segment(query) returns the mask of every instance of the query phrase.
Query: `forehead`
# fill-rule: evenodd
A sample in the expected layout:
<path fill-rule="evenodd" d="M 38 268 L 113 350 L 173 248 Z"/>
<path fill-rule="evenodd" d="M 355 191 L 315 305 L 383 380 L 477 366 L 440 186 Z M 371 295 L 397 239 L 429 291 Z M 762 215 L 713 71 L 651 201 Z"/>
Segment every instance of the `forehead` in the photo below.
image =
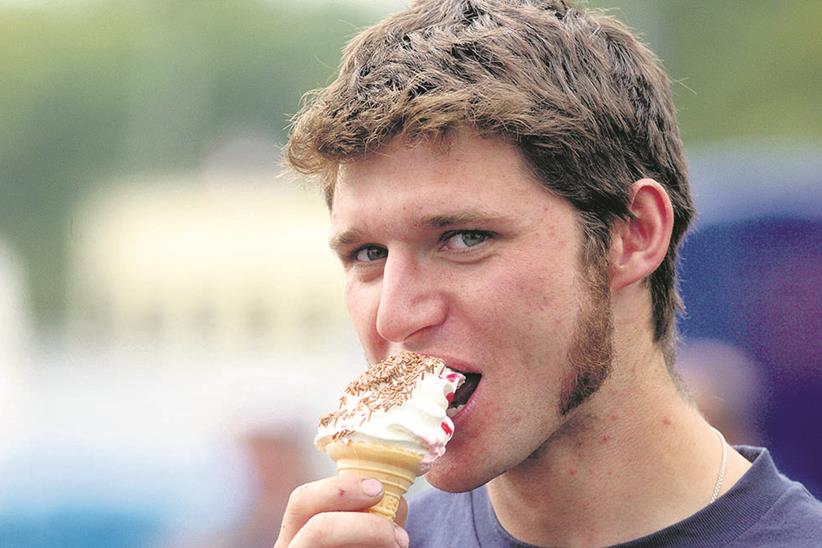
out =
<path fill-rule="evenodd" d="M 411 241 L 421 235 L 435 233 L 446 228 L 488 230 L 501 234 L 525 233 L 558 234 L 577 230 L 575 210 L 567 200 L 559 198 L 533 177 L 518 149 L 512 144 L 501 139 L 488 139 L 469 134 L 454 138 L 444 150 L 430 144 L 394 145 L 363 160 L 345 165 L 340 171 L 331 214 L 330 245 L 340 254 L 353 247 L 367 243 L 390 241 Z"/>
<path fill-rule="evenodd" d="M 333 217 L 342 210 L 376 200 L 416 202 L 428 209 L 443 202 L 452 203 L 457 199 L 462 203 L 476 201 L 503 200 L 510 202 L 529 199 L 529 195 L 547 193 L 546 189 L 535 180 L 522 155 L 513 143 L 499 137 L 482 137 L 469 131 L 454 131 L 446 141 L 413 143 L 397 138 L 386 146 L 362 159 L 340 165 L 338 169 L 331 208 Z"/>

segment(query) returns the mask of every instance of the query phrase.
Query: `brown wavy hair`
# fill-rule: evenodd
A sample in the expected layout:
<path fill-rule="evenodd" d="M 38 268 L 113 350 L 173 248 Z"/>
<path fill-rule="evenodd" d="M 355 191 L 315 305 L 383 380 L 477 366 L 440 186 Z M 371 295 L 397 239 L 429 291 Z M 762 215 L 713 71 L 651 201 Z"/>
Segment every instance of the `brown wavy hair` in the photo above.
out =
<path fill-rule="evenodd" d="M 676 250 L 694 213 L 668 77 L 655 56 L 622 23 L 598 11 L 576 7 L 563 0 L 419 0 L 407 9 L 361 31 L 346 47 L 339 75 L 328 87 L 307 94 L 300 112 L 295 117 L 286 151 L 286 160 L 297 172 L 320 177 L 328 204 L 332 206 L 336 171 L 341 163 L 357 160 L 400 137 L 411 141 L 442 138 L 458 127 L 468 127 L 481 134 L 499 136 L 516 144 L 539 182 L 576 206 L 586 237 L 585 256 L 589 264 L 600 262 L 608 247 L 611 223 L 616 219 L 629 217 L 629 190 L 632 183 L 647 176 L 663 184 L 673 204 L 674 222 L 671 244 L 662 265 L 647 279 L 653 302 L 654 340 L 662 345 L 670 371 L 673 365 L 676 340 L 675 314 L 683 307 L 676 286 Z"/>

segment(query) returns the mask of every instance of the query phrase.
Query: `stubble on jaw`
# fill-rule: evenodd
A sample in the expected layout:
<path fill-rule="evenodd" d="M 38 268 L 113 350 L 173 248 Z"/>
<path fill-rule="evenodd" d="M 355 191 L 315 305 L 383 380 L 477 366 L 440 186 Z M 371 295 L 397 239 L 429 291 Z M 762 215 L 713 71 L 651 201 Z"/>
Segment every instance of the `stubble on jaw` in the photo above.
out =
<path fill-rule="evenodd" d="M 609 287 L 607 260 L 603 255 L 580 267 L 579 275 L 583 288 L 583 296 L 579 314 L 572 341 L 567 354 L 568 375 L 564 381 L 559 400 L 559 416 L 565 416 L 598 391 L 610 374 L 613 360 L 613 325 Z"/>
<path fill-rule="evenodd" d="M 567 353 L 566 363 L 569 371 L 563 382 L 563 387 L 559 396 L 558 412 L 560 417 L 566 416 L 599 390 L 611 373 L 613 358 L 613 325 L 609 287 L 607 259 L 601 256 L 581 267 L 579 272 L 582 294 L 580 309 L 571 344 Z M 529 460 L 538 459 L 547 447 L 558 435 L 565 436 L 583 426 L 577 421 L 570 421 L 564 423 L 556 434 L 547 439 L 529 456 Z"/>

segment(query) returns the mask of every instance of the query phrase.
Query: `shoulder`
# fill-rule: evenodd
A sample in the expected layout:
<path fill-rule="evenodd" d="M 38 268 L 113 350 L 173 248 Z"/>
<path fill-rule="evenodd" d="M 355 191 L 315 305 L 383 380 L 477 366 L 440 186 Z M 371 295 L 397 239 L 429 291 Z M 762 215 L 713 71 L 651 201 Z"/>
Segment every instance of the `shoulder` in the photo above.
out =
<path fill-rule="evenodd" d="M 737 539 L 740 546 L 770 546 L 780 544 L 800 547 L 805 546 L 818 546 L 822 537 L 822 502 L 814 498 L 800 483 L 790 482 L 791 484 L 761 519 L 752 527 Z"/>
<path fill-rule="evenodd" d="M 818 546 L 822 537 L 822 503 L 818 500 L 801 484 L 785 477 L 774 466 L 769 472 L 773 482 L 780 487 L 776 498 L 756 523 L 736 539 L 735 545 L 744 546 L 762 546 L 787 545 L 800 547 L 807 546 Z M 764 456 L 770 461 L 766 451 Z"/>
<path fill-rule="evenodd" d="M 476 545 L 471 492 L 461 493 L 449 493 L 432 488 L 410 498 L 409 503 L 409 511 L 406 527 L 414 547 L 434 546 L 439 547 Z"/>
<path fill-rule="evenodd" d="M 736 450 L 752 463 L 751 467 L 729 491 L 714 502 L 683 521 L 650 535 L 620 546 L 691 546 L 748 548 L 781 546 L 800 547 L 818 547 L 822 538 L 822 504 L 811 495 L 802 485 L 789 479 L 780 473 L 766 449 L 742 446 L 735 446 Z"/>

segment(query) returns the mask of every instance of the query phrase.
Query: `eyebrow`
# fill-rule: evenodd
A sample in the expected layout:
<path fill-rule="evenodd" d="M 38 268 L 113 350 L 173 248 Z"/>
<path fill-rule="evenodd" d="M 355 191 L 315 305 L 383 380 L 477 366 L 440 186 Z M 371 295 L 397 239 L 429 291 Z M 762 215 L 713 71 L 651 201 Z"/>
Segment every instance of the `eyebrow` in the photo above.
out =
<path fill-rule="evenodd" d="M 469 210 L 457 212 L 452 214 L 440 214 L 425 218 L 419 224 L 423 226 L 429 226 L 435 228 L 445 228 L 457 225 L 478 225 L 510 221 L 510 218 L 500 214 L 488 212 L 480 210 Z"/>
<path fill-rule="evenodd" d="M 355 229 L 349 229 L 330 237 L 328 244 L 331 249 L 339 253 L 341 249 L 347 246 L 358 242 L 362 240 L 361 232 Z"/>
<path fill-rule="evenodd" d="M 489 223 L 513 222 L 512 218 L 507 216 L 480 210 L 468 210 L 452 213 L 438 214 L 423 218 L 415 226 L 440 229 L 455 226 L 473 226 L 477 228 Z M 352 228 L 343 231 L 331 237 L 328 244 L 331 249 L 338 252 L 346 246 L 360 242 L 365 239 L 361 231 Z"/>

